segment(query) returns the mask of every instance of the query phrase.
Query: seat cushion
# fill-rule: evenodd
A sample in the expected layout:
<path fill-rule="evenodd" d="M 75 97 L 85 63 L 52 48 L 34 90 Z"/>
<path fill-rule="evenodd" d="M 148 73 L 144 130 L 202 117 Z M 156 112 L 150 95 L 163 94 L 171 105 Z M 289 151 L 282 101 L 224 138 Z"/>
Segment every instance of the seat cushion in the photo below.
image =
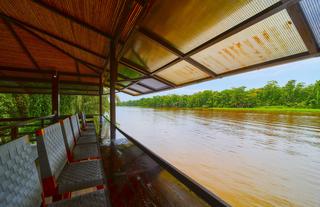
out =
<path fill-rule="evenodd" d="M 109 207 L 109 200 L 106 195 L 106 191 L 104 190 L 99 190 L 94 192 L 93 192 L 79 196 L 66 200 L 64 200 L 50 204 L 49 203 L 48 207 Z"/>
<path fill-rule="evenodd" d="M 88 123 L 87 121 L 87 128 L 94 128 L 95 126 L 95 124 L 91 122 L 92 123 Z"/>
<path fill-rule="evenodd" d="M 93 143 L 97 143 L 97 137 L 94 135 L 90 136 L 82 136 L 77 140 L 77 144 L 86 144 Z"/>
<path fill-rule="evenodd" d="M 94 144 L 84 144 L 76 145 L 74 149 L 73 150 L 73 159 L 76 160 L 81 160 L 91 158 L 95 158 L 100 157 L 100 155 L 97 144 L 93 143 Z"/>
<path fill-rule="evenodd" d="M 95 136 L 96 134 L 95 130 L 85 129 L 87 130 L 82 130 L 81 132 L 81 136 Z"/>
<path fill-rule="evenodd" d="M 101 185 L 103 184 L 104 178 L 103 172 L 103 168 L 101 160 L 90 160 L 92 161 L 87 161 L 68 164 L 65 167 L 59 177 L 57 181 L 58 185 L 58 192 L 61 193 L 76 191 L 78 190 L 96 186 Z"/>

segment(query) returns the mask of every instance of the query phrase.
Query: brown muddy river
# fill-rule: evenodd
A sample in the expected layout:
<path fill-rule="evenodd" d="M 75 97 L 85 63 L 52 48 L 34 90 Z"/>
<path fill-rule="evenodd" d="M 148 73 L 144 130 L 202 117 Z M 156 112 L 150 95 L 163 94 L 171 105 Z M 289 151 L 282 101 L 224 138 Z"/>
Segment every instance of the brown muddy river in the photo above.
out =
<path fill-rule="evenodd" d="M 117 120 L 121 128 L 156 153 L 196 180 L 204 186 L 233 206 L 245 207 L 252 206 L 261 206 L 320 207 L 320 114 L 307 113 L 303 114 L 254 112 L 244 112 L 209 110 L 152 109 L 128 107 L 117 107 Z"/>

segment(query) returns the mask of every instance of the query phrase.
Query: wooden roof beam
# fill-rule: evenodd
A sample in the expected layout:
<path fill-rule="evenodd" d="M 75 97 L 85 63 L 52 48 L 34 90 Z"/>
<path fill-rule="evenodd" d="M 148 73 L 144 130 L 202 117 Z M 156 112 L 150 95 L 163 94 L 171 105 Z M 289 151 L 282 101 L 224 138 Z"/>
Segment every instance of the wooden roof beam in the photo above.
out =
<path fill-rule="evenodd" d="M 150 74 L 155 74 L 168 68 L 172 66 L 181 61 L 182 60 L 178 58 L 176 59 L 175 59 L 163 66 L 157 69 Z"/>
<path fill-rule="evenodd" d="M 124 89 L 129 89 L 130 86 L 135 84 L 141 80 L 139 79 L 137 80 L 136 80 L 132 82 L 126 86 L 121 89 L 122 92 Z M 141 94 L 141 92 L 133 90 L 133 91 L 137 92 Z M 131 87 L 130 90 L 132 90 Z M 132 95 L 131 93 L 130 95 Z"/>
<path fill-rule="evenodd" d="M 122 89 L 121 90 L 121 91 L 125 89 L 127 89 L 131 90 L 140 94 L 144 94 L 140 91 L 136 90 L 132 88 L 128 88 L 130 87 L 128 86 Z"/>
<path fill-rule="evenodd" d="M 0 80 L 7 81 L 25 82 L 38 82 L 47 83 L 51 83 L 51 78 L 45 79 L 44 77 L 43 79 L 37 78 L 32 78 L 18 77 L 0 76 Z M 65 81 L 63 80 L 59 82 L 62 84 L 67 84 L 84 85 L 95 86 L 99 86 L 99 84 L 97 83 L 88 82 L 70 81 Z"/>
<path fill-rule="evenodd" d="M 147 14 L 148 10 L 151 6 L 153 2 L 152 0 L 143 0 L 141 1 L 137 1 L 142 7 L 143 5 L 143 9 L 138 18 L 133 26 L 133 28 L 128 35 L 126 40 L 122 47 L 117 56 L 117 59 L 120 60 L 126 50 L 128 46 L 132 42 L 134 35 L 137 31 L 139 26 L 143 20 L 144 18 Z"/>
<path fill-rule="evenodd" d="M 217 75 L 217 74 L 212 71 L 208 68 L 200 63 L 192 59 L 188 56 L 186 55 L 182 52 L 177 49 L 172 45 L 160 36 L 144 28 L 139 28 L 139 32 L 154 42 L 158 43 L 161 47 L 179 57 L 179 61 L 174 62 L 176 63 L 181 61 L 184 60 L 190 64 L 201 70 L 209 75 L 209 76 L 214 77 Z M 160 69 L 163 70 L 164 68 L 160 67 L 163 69 Z M 158 70 L 156 71 L 159 72 L 160 70 Z"/>
<path fill-rule="evenodd" d="M 128 82 L 134 81 L 148 79 L 153 77 L 150 76 L 145 76 L 140 78 L 136 78 L 130 79 L 130 78 L 116 81 L 119 83 L 123 82 L 127 82 L 130 81 Z"/>
<path fill-rule="evenodd" d="M 23 89 L 30 90 L 34 89 L 43 90 L 50 90 L 50 94 L 51 92 L 51 87 L 43 87 L 27 86 L 8 86 L 0 85 L 0 88 L 13 89 Z M 65 90 L 80 91 L 84 91 L 84 89 L 70 88 L 68 88 L 60 87 L 60 90 Z M 85 89 L 85 91 L 99 92 L 98 88 L 97 90 L 91 89 L 90 89 Z"/>
<path fill-rule="evenodd" d="M 137 83 L 136 84 L 146 88 L 152 91 L 156 91 L 156 89 L 142 83 L 139 82 Z"/>
<path fill-rule="evenodd" d="M 57 71 L 52 70 L 48 69 L 41 68 L 41 70 L 37 70 L 36 68 L 18 68 L 14 67 L 0 66 L 0 71 L 12 71 L 28 73 L 49 74 L 55 74 Z M 59 72 L 58 70 L 59 74 L 67 76 L 71 76 L 88 77 L 92 77 L 97 78 L 100 76 L 93 74 L 84 74 L 68 72 Z"/>
<path fill-rule="evenodd" d="M 299 4 L 295 4 L 290 6 L 287 8 L 288 13 L 290 16 L 299 33 L 305 44 L 310 54 L 313 54 L 318 52 L 318 48 L 316 40 L 310 27 Z"/>
<path fill-rule="evenodd" d="M 221 78 L 229 76 L 247 72 L 253 71 L 261 69 L 268 67 L 276 66 L 277 65 L 284 64 L 296 61 L 298 61 L 314 57 L 318 57 L 320 56 L 320 52 L 315 53 L 311 54 L 308 52 L 304 52 L 306 53 L 302 53 L 284 57 L 258 64 L 249 66 L 235 70 L 226 72 L 218 75 L 217 78 Z"/>
<path fill-rule="evenodd" d="M 171 87 L 176 87 L 176 85 L 175 84 L 160 77 L 155 75 L 154 72 L 150 73 L 145 70 L 140 66 L 133 62 L 125 58 L 121 58 L 120 61 L 120 63 L 130 68 L 131 69 L 143 74 L 143 75 L 147 76 L 151 78 L 151 77 L 165 84 L 170 86 Z"/>
<path fill-rule="evenodd" d="M 119 62 L 120 63 L 139 73 L 145 75 L 150 75 L 150 73 L 144 69 L 139 65 L 126 58 L 121 58 Z"/>

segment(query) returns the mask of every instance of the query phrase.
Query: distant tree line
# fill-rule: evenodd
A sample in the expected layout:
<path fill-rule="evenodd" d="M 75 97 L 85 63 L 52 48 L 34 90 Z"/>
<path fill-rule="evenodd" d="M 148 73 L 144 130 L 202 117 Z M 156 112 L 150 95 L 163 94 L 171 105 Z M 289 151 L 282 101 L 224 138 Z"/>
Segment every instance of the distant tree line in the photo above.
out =
<path fill-rule="evenodd" d="M 51 95 L 41 94 L 34 94 L 30 95 L 24 94 L 0 94 L 0 118 L 27 117 L 34 117 L 47 116 L 51 114 Z M 65 95 L 61 95 L 60 98 L 60 113 L 65 115 L 83 111 L 89 114 L 95 114 L 99 113 L 99 100 L 98 96 L 89 96 L 71 95 L 73 96 Z M 105 97 L 103 105 L 104 111 L 108 111 L 108 101 Z"/>
<path fill-rule="evenodd" d="M 247 90 L 245 86 L 219 91 L 215 91 L 207 90 L 190 95 L 177 95 L 155 96 L 151 98 L 145 98 L 123 102 L 119 102 L 118 105 L 125 106 L 161 107 L 178 107 L 182 108 L 203 107 L 212 108 L 216 107 L 221 108 L 248 108 L 268 106 L 280 106 L 300 108 L 320 108 L 320 80 L 316 81 L 314 84 L 306 85 L 300 82 L 298 83 L 294 80 L 289 80 L 284 86 L 280 87 L 277 81 L 269 81 L 264 87 L 251 89 Z"/>

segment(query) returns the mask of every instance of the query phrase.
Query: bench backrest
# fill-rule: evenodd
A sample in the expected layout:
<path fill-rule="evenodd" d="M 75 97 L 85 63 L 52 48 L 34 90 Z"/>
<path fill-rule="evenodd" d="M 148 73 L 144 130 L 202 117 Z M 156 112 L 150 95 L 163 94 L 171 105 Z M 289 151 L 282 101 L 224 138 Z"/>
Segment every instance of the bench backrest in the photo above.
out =
<path fill-rule="evenodd" d="M 65 119 L 60 121 L 61 126 L 64 140 L 67 150 L 67 151 L 71 152 L 73 148 L 75 143 L 74 142 L 74 137 L 73 132 L 71 126 L 71 120 L 69 118 L 65 118 Z"/>
<path fill-rule="evenodd" d="M 39 157 L 41 175 L 42 179 L 46 178 L 53 177 L 57 178 L 65 165 L 67 161 L 67 153 L 60 123 L 56 123 L 43 129 L 37 131 L 37 145 Z"/>
<path fill-rule="evenodd" d="M 77 115 L 73 115 L 70 117 L 72 129 L 74 134 L 74 136 L 76 139 L 77 140 L 80 136 L 80 130 L 77 119 Z"/>
<path fill-rule="evenodd" d="M 0 146 L 0 206 L 13 207 L 21 206 L 25 207 L 29 207 L 40 206 L 42 201 L 41 196 L 42 191 L 37 170 L 35 163 L 36 156 L 28 142 L 28 138 L 29 137 L 25 136 L 6 144 Z"/>

